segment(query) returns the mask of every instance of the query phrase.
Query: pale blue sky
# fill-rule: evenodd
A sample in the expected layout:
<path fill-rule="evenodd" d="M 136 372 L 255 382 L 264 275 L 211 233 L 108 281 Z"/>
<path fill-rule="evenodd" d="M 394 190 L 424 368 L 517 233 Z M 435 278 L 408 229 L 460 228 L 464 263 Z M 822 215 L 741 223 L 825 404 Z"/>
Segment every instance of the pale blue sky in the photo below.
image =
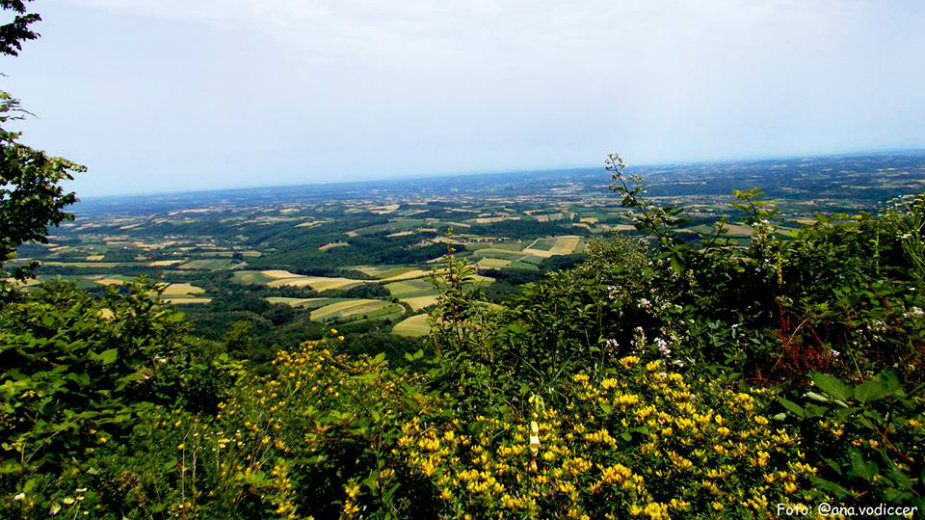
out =
<path fill-rule="evenodd" d="M 38 28 L 44 37 L 27 45 L 19 58 L 0 58 L 0 87 L 15 94 L 39 118 L 23 123 L 24 141 L 90 167 L 73 186 L 83 196 L 357 180 L 435 174 L 598 165 L 607 151 L 620 151 L 631 164 L 925 147 L 925 2 L 918 0 L 532 0 L 272 0 L 38 0 L 32 5 L 45 19 Z"/>

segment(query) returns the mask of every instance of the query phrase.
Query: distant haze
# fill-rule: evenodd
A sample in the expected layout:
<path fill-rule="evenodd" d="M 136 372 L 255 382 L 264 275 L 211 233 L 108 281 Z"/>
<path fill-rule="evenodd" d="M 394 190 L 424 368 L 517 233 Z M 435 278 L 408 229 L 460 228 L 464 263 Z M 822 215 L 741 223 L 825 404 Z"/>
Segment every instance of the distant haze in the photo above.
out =
<path fill-rule="evenodd" d="M 512 0 L 272 0 L 40 0 L 30 5 L 43 16 L 40 40 L 26 44 L 19 58 L 0 57 L 0 83 L 38 117 L 20 123 L 25 142 L 89 166 L 73 187 L 83 196 L 359 180 L 434 174 L 597 165 L 608 151 L 619 151 L 632 164 L 925 147 L 925 3 L 921 0 L 600 0 L 563 2 Z"/>

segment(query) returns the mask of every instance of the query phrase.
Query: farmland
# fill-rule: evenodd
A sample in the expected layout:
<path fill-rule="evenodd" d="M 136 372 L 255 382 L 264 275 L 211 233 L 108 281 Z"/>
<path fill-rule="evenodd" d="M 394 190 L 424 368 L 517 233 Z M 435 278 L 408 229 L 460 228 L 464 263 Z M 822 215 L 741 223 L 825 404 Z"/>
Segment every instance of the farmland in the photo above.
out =
<path fill-rule="evenodd" d="M 59 278 L 100 294 L 143 275 L 166 283 L 163 298 L 184 310 L 206 333 L 221 336 L 236 319 L 255 323 L 259 330 L 271 330 L 263 323 L 289 323 L 294 331 L 306 324 L 347 324 L 360 330 L 394 331 L 403 336 L 419 336 L 426 327 L 425 311 L 437 301 L 438 291 L 429 280 L 448 251 L 474 266 L 486 301 L 502 304 L 519 286 L 581 260 L 590 242 L 616 234 L 639 236 L 630 214 L 607 189 L 608 176 L 598 169 L 442 178 L 384 182 L 372 186 L 363 183 L 169 195 L 147 198 L 86 200 L 76 206 L 77 220 L 55 229 L 48 243 L 23 246 L 13 264 L 39 261 L 39 280 Z M 691 241 L 712 231 L 712 221 L 727 215 L 726 237 L 732 245 L 749 243 L 752 232 L 732 205 L 731 191 L 760 184 L 774 200 L 781 235 L 817 223 L 817 215 L 872 210 L 889 197 L 922 189 L 925 184 L 925 155 L 895 154 L 638 168 L 650 184 L 648 193 L 662 204 L 684 207 L 691 218 L 679 231 Z"/>

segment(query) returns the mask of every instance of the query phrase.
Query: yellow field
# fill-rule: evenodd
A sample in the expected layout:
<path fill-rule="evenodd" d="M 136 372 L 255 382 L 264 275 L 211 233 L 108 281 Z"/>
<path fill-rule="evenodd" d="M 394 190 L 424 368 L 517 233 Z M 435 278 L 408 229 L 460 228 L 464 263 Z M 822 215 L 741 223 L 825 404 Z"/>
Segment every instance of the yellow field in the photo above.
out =
<path fill-rule="evenodd" d="M 497 223 L 502 222 L 508 220 L 520 220 L 520 216 L 499 216 L 495 217 L 479 217 L 474 220 L 476 223 L 481 224 Z"/>
<path fill-rule="evenodd" d="M 163 292 L 164 296 L 183 295 L 203 294 L 205 291 L 201 288 L 188 283 L 174 283 L 168 285 Z"/>
<path fill-rule="evenodd" d="M 24 281 L 18 280 L 14 278 L 1 278 L 2 282 L 5 283 L 11 284 L 18 287 L 27 287 L 37 285 L 41 283 L 41 281 L 37 279 L 33 278 L 29 278 Z"/>
<path fill-rule="evenodd" d="M 100 278 L 96 279 L 93 279 L 94 282 L 101 285 L 121 285 L 127 282 L 120 279 L 114 278 Z"/>
<path fill-rule="evenodd" d="M 726 223 L 727 234 L 733 235 L 752 236 L 754 232 L 753 228 L 743 225 Z"/>
<path fill-rule="evenodd" d="M 426 335 L 430 330 L 429 316 L 426 314 L 421 314 L 410 317 L 395 325 L 392 330 L 392 333 L 397 335 L 409 337 L 418 337 Z"/>
<path fill-rule="evenodd" d="M 388 205 L 370 208 L 370 212 L 374 214 L 381 215 L 392 213 L 400 209 L 400 204 L 392 204 Z"/>
<path fill-rule="evenodd" d="M 304 298 L 282 297 L 266 297 L 265 299 L 268 303 L 273 304 L 284 304 L 288 305 L 292 307 L 297 307 L 302 304 L 311 300 L 311 298 Z"/>
<path fill-rule="evenodd" d="M 160 267 L 169 266 L 184 262 L 184 260 L 161 260 L 150 262 L 147 265 L 150 267 Z"/>
<path fill-rule="evenodd" d="M 418 311 L 437 303 L 437 295 L 430 295 L 428 296 L 423 296 L 406 298 L 402 298 L 400 301 L 409 305 L 414 311 Z"/>
<path fill-rule="evenodd" d="M 581 237 L 575 236 L 564 236 L 560 237 L 556 237 L 555 245 L 550 251 L 556 254 L 573 254 L 578 248 L 581 241 Z"/>
<path fill-rule="evenodd" d="M 293 227 L 299 228 L 302 227 L 313 227 L 321 224 L 323 222 L 321 221 L 307 221 L 309 222 L 304 222 L 299 224 Z"/>
<path fill-rule="evenodd" d="M 307 286 L 314 290 L 321 292 L 334 289 L 342 289 L 356 286 L 368 282 L 361 280 L 342 278 L 312 277 L 301 276 L 294 276 L 290 278 L 281 278 L 265 284 L 269 287 L 291 286 L 296 287 L 303 287 Z"/>
<path fill-rule="evenodd" d="M 549 258 L 557 254 L 550 251 L 531 248 L 525 248 L 522 252 L 526 255 L 530 255 L 545 258 Z"/>
<path fill-rule="evenodd" d="M 325 251 L 336 248 L 341 247 L 349 246 L 348 242 L 344 242 L 335 242 L 326 244 L 319 247 L 318 248 L 319 251 Z"/>
<path fill-rule="evenodd" d="M 260 273 L 272 278 L 282 279 L 283 278 L 293 278 L 301 276 L 285 270 L 265 270 Z"/>
<path fill-rule="evenodd" d="M 103 260 L 106 256 L 102 254 L 95 254 L 93 255 L 88 255 L 85 259 L 86 261 L 93 262 L 97 262 Z"/>
<path fill-rule="evenodd" d="M 165 298 L 164 301 L 168 303 L 177 305 L 184 304 L 207 304 L 211 302 L 211 298 L 191 298 L 176 297 L 172 298 Z"/>
<path fill-rule="evenodd" d="M 397 281 L 408 280 L 425 277 L 431 274 L 431 271 L 427 271 L 419 269 L 416 269 L 400 274 L 379 280 L 384 283 Z"/>

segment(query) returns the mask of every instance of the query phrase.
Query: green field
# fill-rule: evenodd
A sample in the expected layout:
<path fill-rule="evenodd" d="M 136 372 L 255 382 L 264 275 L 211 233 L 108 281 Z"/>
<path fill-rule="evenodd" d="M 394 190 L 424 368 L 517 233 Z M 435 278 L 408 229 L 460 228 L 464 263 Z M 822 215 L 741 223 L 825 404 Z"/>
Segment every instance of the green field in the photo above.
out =
<path fill-rule="evenodd" d="M 266 270 L 264 271 L 238 271 L 233 274 L 233 280 L 239 283 L 272 287 L 290 286 L 297 287 L 308 287 L 319 292 L 336 289 L 347 289 L 371 282 L 365 280 L 360 280 L 345 278 L 305 276 L 296 274 L 281 270 Z"/>
<path fill-rule="evenodd" d="M 229 259 L 220 258 L 218 259 L 202 259 L 192 260 L 178 266 L 177 268 L 183 270 L 223 270 L 231 268 L 235 263 Z"/>
<path fill-rule="evenodd" d="M 387 284 L 385 288 L 389 291 L 391 295 L 400 298 L 437 294 L 437 289 L 429 281 L 418 279 L 416 280 L 401 281 Z"/>
<path fill-rule="evenodd" d="M 513 261 L 518 260 L 525 255 L 519 251 L 515 251 L 493 248 L 486 248 L 484 249 L 480 249 L 474 252 L 474 256 L 481 258 L 488 258 Z"/>
<path fill-rule="evenodd" d="M 271 304 L 284 304 L 296 308 L 314 309 L 339 302 L 352 300 L 353 299 L 337 298 L 305 298 L 283 297 L 268 297 L 264 299 Z"/>
<path fill-rule="evenodd" d="M 483 258 L 477 262 L 478 268 L 485 269 L 502 269 L 510 266 L 512 262 L 511 260 L 507 260 L 494 258 Z"/>
<path fill-rule="evenodd" d="M 396 319 L 402 316 L 405 311 L 401 305 L 380 300 L 366 299 L 349 299 L 320 307 L 310 313 L 311 320 L 320 321 L 338 320 L 343 321 L 372 320 Z"/>
<path fill-rule="evenodd" d="M 364 280 L 359 280 L 344 278 L 297 276 L 298 277 L 276 279 L 266 284 L 269 287 L 291 286 L 296 287 L 309 287 L 314 290 L 320 292 L 337 289 L 347 289 L 361 285 L 368 282 Z"/>
<path fill-rule="evenodd" d="M 380 279 L 401 275 L 415 270 L 417 268 L 406 266 L 356 266 L 351 269 L 364 273 L 369 276 Z"/>
<path fill-rule="evenodd" d="M 524 253 L 532 254 L 536 256 L 543 256 L 564 255 L 583 251 L 584 241 L 580 236 L 569 236 L 562 236 L 542 238 L 538 238 L 526 248 L 524 249 Z"/>
<path fill-rule="evenodd" d="M 420 279 L 413 280 L 401 281 L 387 284 L 385 287 L 390 293 L 393 296 L 412 307 L 415 311 L 423 309 L 436 303 L 438 291 L 428 280 Z"/>
<path fill-rule="evenodd" d="M 233 275 L 233 280 L 238 283 L 253 285 L 264 285 L 275 280 L 275 277 L 268 276 L 259 271 L 236 271 Z"/>

